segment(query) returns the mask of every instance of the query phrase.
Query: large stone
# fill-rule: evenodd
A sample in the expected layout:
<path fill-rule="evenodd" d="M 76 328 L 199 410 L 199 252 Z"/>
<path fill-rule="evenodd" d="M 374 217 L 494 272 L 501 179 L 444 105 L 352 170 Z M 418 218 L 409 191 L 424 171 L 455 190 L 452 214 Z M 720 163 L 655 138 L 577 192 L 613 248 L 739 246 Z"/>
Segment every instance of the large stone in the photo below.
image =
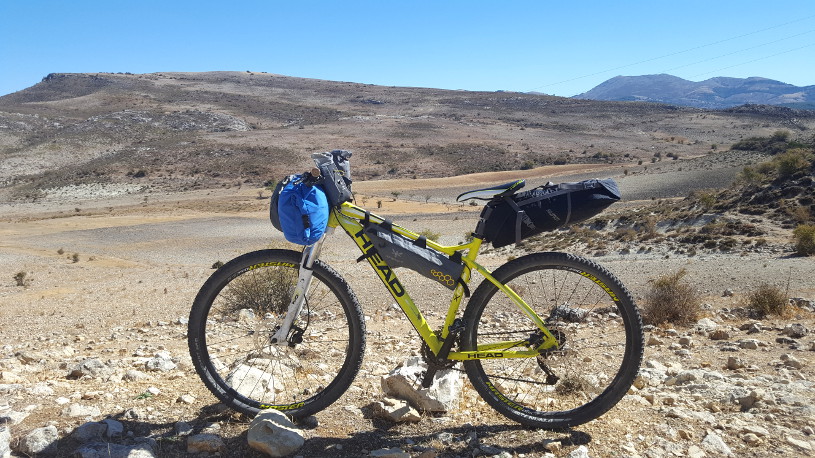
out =
<path fill-rule="evenodd" d="M 214 434 L 198 434 L 187 437 L 187 453 L 222 453 L 226 451 L 226 446 L 221 436 Z"/>
<path fill-rule="evenodd" d="M 704 450 L 718 456 L 734 456 L 732 451 L 720 436 L 712 432 L 708 432 L 704 439 L 702 441 L 701 445 Z"/>
<path fill-rule="evenodd" d="M 71 433 L 71 437 L 81 443 L 88 443 L 101 441 L 103 436 L 107 430 L 107 424 L 100 422 L 89 422 L 83 424 L 78 427 Z"/>
<path fill-rule="evenodd" d="M 246 365 L 240 365 L 226 376 L 226 382 L 231 386 L 236 388 L 238 392 L 247 397 L 263 401 L 267 399 L 271 400 L 275 398 L 275 393 L 282 389 L 282 384 L 271 374 L 257 368 Z"/>
<path fill-rule="evenodd" d="M 20 441 L 19 451 L 28 455 L 34 455 L 38 454 L 45 455 L 53 455 L 57 453 L 58 430 L 55 426 L 51 425 L 45 427 L 34 429 Z"/>
<path fill-rule="evenodd" d="M 124 426 L 121 422 L 111 419 L 106 419 L 101 422 L 106 425 L 105 437 L 109 438 L 113 438 L 118 437 L 123 435 L 124 431 Z"/>
<path fill-rule="evenodd" d="M 303 435 L 289 419 L 282 413 L 272 409 L 261 412 L 251 421 L 247 436 L 248 445 L 252 448 L 273 457 L 282 457 L 293 453 L 301 448 L 305 442 Z"/>
<path fill-rule="evenodd" d="M 388 375 L 381 378 L 382 391 L 388 396 L 404 399 L 421 412 L 446 412 L 455 409 L 459 403 L 463 382 L 459 372 L 454 370 L 442 370 L 437 372 L 433 380 L 431 387 L 426 389 L 421 387 L 423 373 L 426 369 L 420 357 L 407 359 L 404 365 L 394 370 Z"/>
<path fill-rule="evenodd" d="M 806 336 L 810 331 L 802 324 L 798 323 L 792 323 L 794 324 L 789 324 L 782 330 L 782 334 L 792 338 L 802 338 Z"/>
<path fill-rule="evenodd" d="M 708 333 L 718 329 L 719 325 L 716 322 L 709 318 L 702 318 L 695 324 L 694 328 L 699 332 L 704 333 Z"/>

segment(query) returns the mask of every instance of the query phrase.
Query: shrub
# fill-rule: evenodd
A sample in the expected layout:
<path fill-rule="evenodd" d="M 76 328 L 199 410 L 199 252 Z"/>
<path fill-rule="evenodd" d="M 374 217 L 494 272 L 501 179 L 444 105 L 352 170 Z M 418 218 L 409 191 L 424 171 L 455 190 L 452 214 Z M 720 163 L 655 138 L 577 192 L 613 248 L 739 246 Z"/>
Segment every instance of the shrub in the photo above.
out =
<path fill-rule="evenodd" d="M 764 176 L 763 174 L 759 172 L 755 167 L 746 166 L 738 175 L 736 181 L 741 184 L 748 186 L 756 185 L 760 184 Z"/>
<path fill-rule="evenodd" d="M 259 269 L 245 273 L 231 281 L 228 287 L 221 291 L 222 310 L 232 313 L 245 309 L 251 309 L 257 317 L 262 317 L 266 313 L 281 315 L 286 313 L 298 280 L 298 269 L 278 268 Z"/>
<path fill-rule="evenodd" d="M 795 243 L 795 248 L 798 255 L 805 256 L 809 256 L 815 254 L 815 225 L 811 224 L 802 224 L 795 228 L 793 232 L 793 236 Z"/>
<path fill-rule="evenodd" d="M 425 229 L 417 233 L 421 236 L 423 236 L 430 240 L 437 241 L 441 236 L 440 232 L 435 232 L 429 229 Z"/>
<path fill-rule="evenodd" d="M 650 288 L 645 295 L 643 311 L 643 321 L 647 324 L 656 325 L 666 323 L 689 324 L 697 320 L 701 309 L 701 297 L 691 285 L 682 280 L 687 273 L 684 268 L 675 273 L 663 275 L 652 281 Z"/>
<path fill-rule="evenodd" d="M 15 281 L 17 286 L 27 286 L 30 282 L 29 278 L 28 277 L 27 272 L 23 271 L 21 271 L 17 273 L 13 277 Z"/>
<path fill-rule="evenodd" d="M 747 307 L 758 316 L 763 317 L 771 314 L 775 315 L 784 316 L 788 311 L 789 302 L 786 293 L 777 286 L 770 285 L 765 283 L 749 293 L 747 299 Z"/>
<path fill-rule="evenodd" d="M 774 160 L 780 177 L 788 177 L 800 171 L 804 171 L 809 168 L 811 161 L 809 157 L 809 151 L 802 148 L 796 148 L 788 150 L 784 153 L 777 156 Z"/>

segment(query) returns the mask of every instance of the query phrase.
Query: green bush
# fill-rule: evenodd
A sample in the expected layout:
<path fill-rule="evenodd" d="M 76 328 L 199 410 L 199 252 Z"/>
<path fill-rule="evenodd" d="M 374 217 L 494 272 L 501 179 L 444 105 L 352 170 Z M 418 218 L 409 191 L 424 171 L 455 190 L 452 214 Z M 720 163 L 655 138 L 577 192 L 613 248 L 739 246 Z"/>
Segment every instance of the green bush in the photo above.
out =
<path fill-rule="evenodd" d="M 667 323 L 686 325 L 694 322 L 698 319 L 701 308 L 701 297 L 692 286 L 682 279 L 687 273 L 684 268 L 675 273 L 663 275 L 652 281 L 650 288 L 645 295 L 643 310 L 643 321 L 647 324 L 657 325 Z"/>
<path fill-rule="evenodd" d="M 815 225 L 811 224 L 803 224 L 796 227 L 793 232 L 793 237 L 797 254 L 804 256 L 809 256 L 815 254 Z"/>
<path fill-rule="evenodd" d="M 780 177 L 784 178 L 795 174 L 800 171 L 804 171 L 810 167 L 811 161 L 807 150 L 800 148 L 795 148 L 789 150 L 784 153 L 777 156 L 773 161 Z"/>

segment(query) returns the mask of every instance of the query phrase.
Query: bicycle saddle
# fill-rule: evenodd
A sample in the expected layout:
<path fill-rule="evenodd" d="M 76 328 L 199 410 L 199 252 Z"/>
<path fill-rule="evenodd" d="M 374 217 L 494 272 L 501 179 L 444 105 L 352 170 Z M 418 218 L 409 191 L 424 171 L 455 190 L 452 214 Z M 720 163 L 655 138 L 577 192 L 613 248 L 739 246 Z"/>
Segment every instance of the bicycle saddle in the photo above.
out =
<path fill-rule="evenodd" d="M 476 199 L 488 201 L 498 197 L 501 197 L 513 194 L 525 186 L 525 179 L 519 179 L 519 180 L 488 188 L 470 191 L 460 194 L 456 200 L 460 202 L 471 199 Z"/>

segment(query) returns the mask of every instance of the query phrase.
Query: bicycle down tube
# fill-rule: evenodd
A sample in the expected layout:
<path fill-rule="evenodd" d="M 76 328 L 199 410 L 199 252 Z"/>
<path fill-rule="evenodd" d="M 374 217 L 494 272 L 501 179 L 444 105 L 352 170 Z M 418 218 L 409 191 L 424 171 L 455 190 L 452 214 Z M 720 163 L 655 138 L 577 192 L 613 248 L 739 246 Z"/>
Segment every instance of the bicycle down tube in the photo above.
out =
<path fill-rule="evenodd" d="M 537 356 L 540 351 L 558 346 L 558 341 L 547 328 L 543 321 L 526 302 L 508 286 L 496 280 L 488 270 L 475 261 L 482 241 L 475 237 L 471 242 L 462 245 L 446 246 L 440 245 L 431 240 L 426 240 L 427 246 L 448 255 L 452 255 L 458 251 L 467 251 L 461 258 L 466 267 L 462 275 L 464 283 L 469 283 L 472 271 L 476 271 L 493 284 L 515 303 L 543 334 L 542 342 L 534 348 L 519 351 L 509 349 L 523 345 L 530 346 L 528 341 L 513 341 L 495 342 L 479 346 L 475 351 L 451 351 L 447 358 L 451 360 L 486 359 L 495 358 L 525 358 Z M 372 253 L 367 259 L 410 322 L 434 354 L 438 354 L 444 340 L 457 316 L 460 305 L 464 295 L 464 286 L 459 285 L 455 288 L 440 336 L 433 331 L 392 268 L 378 254 Z M 361 220 L 367 215 L 365 210 L 349 203 L 343 203 L 340 209 L 333 209 L 328 222 L 329 227 L 341 226 L 354 241 L 364 255 L 373 249 L 372 241 L 365 234 Z M 415 241 L 420 235 L 394 224 L 393 231 Z M 368 212 L 368 219 L 373 223 L 381 223 L 384 219 Z"/>

